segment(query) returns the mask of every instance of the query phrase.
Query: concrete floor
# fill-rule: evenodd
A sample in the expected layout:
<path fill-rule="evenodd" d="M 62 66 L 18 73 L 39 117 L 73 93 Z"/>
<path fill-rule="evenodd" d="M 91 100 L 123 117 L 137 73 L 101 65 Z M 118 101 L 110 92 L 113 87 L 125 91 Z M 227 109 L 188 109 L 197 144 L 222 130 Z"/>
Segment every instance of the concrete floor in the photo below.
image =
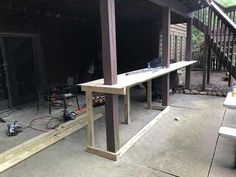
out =
<path fill-rule="evenodd" d="M 236 171 L 234 167 L 236 142 L 222 137 L 218 138 L 218 130 L 222 123 L 227 126 L 236 127 L 235 111 L 223 109 L 223 103 L 225 98 L 221 97 L 184 95 L 180 94 L 175 94 L 170 96 L 171 110 L 156 124 L 118 161 L 114 162 L 85 152 L 86 144 L 86 127 L 80 130 L 19 164 L 0 174 L 0 177 L 87 177 L 127 177 L 131 176 L 138 177 L 170 177 L 174 176 L 189 177 L 236 177 Z M 131 125 L 120 124 L 120 132 L 121 144 L 125 144 L 128 140 L 150 121 L 159 112 L 154 110 L 150 111 L 144 108 L 146 105 L 144 99 L 145 91 L 141 89 L 133 89 L 131 93 L 132 102 L 131 111 Z M 6 124 L 0 123 L 0 151 L 2 152 L 33 137 L 42 133 L 38 131 L 27 129 L 20 134 L 14 137 L 6 137 L 5 132 Z M 36 105 L 27 105 L 22 109 L 13 113 L 5 120 L 17 120 L 21 123 L 27 125 L 34 118 L 48 115 L 46 107 L 40 109 L 40 111 L 36 111 Z M 105 128 L 104 117 L 95 122 L 96 142 L 97 147 L 105 148 Z M 45 127 L 46 120 L 34 122 L 34 127 L 42 129 Z M 54 110 L 53 115 L 61 115 L 61 110 Z M 122 106 L 120 106 L 121 123 L 123 119 Z M 96 111 L 103 112 L 105 107 L 99 107 Z M 84 96 L 80 96 L 80 100 L 84 101 Z M 179 121 L 174 120 L 179 116 Z M 120 98 L 121 105 L 123 100 Z"/>

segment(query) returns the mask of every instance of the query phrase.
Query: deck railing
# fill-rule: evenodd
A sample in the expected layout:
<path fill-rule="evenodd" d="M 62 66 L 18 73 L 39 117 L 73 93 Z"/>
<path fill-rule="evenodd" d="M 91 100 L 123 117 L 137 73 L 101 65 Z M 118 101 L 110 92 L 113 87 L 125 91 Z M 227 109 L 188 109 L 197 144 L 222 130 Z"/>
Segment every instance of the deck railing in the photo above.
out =
<path fill-rule="evenodd" d="M 236 5 L 231 6 L 227 7 L 225 7 L 220 4 L 216 2 L 214 3 L 219 6 L 224 13 L 235 23 L 236 23 Z"/>
<path fill-rule="evenodd" d="M 236 51 L 236 44 L 235 46 L 236 38 L 236 25 L 233 20 L 236 18 L 235 12 L 230 12 L 231 14 L 229 17 L 215 2 L 211 2 L 210 6 L 203 9 L 201 9 L 194 14 L 194 25 L 205 34 L 205 39 L 209 41 L 208 42 L 210 47 L 214 52 L 218 58 L 218 61 L 214 61 L 214 63 L 219 63 L 221 69 L 223 67 L 227 68 L 231 75 L 235 78 L 236 78 L 236 68 L 235 70 L 236 61 L 235 57 Z M 208 69 L 212 69 L 210 68 L 212 64 L 208 64 Z M 230 17 L 234 18 L 232 20 Z"/>

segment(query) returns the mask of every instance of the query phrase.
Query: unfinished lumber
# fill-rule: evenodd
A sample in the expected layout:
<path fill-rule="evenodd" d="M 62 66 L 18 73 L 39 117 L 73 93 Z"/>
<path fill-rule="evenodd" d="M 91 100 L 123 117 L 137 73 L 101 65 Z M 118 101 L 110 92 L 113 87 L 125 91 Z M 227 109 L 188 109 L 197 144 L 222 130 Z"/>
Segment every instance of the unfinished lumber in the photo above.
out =
<path fill-rule="evenodd" d="M 117 160 L 123 156 L 131 147 L 137 143 L 140 138 L 144 136 L 147 131 L 151 129 L 151 127 L 157 123 L 168 111 L 169 113 L 170 107 L 168 106 L 159 114 L 150 122 L 143 128 L 134 136 L 123 146 L 116 152 L 117 156 L 116 160 Z"/>
<path fill-rule="evenodd" d="M 232 92 L 228 92 L 227 96 L 223 104 L 224 107 L 231 109 L 236 109 L 236 97 L 234 96 L 232 96 Z"/>
<path fill-rule="evenodd" d="M 125 124 L 128 124 L 126 125 L 130 124 L 130 88 L 127 88 L 126 91 L 126 95 L 124 97 L 124 120 Z"/>
<path fill-rule="evenodd" d="M 86 92 L 86 105 L 87 109 L 88 127 L 87 129 L 88 133 L 88 145 L 90 146 L 94 146 L 94 129 L 93 114 L 93 109 L 92 96 L 92 92 Z"/>
<path fill-rule="evenodd" d="M 152 108 L 154 110 L 158 110 L 162 111 L 168 106 L 157 105 L 153 105 Z"/>
<path fill-rule="evenodd" d="M 116 152 L 115 153 L 104 150 L 94 147 L 88 146 L 86 150 L 88 152 L 95 155 L 111 160 L 116 161 L 120 159 L 128 150 L 138 142 L 140 138 L 144 136 L 146 132 L 150 130 L 152 126 L 156 124 L 168 111 L 169 113 L 170 107 L 168 106 L 159 114 L 150 122 L 143 128 L 134 136 L 124 145 Z"/>
<path fill-rule="evenodd" d="M 152 80 L 148 80 L 147 83 L 147 109 L 152 109 Z"/>
<path fill-rule="evenodd" d="M 220 136 L 232 139 L 236 139 L 236 129 L 235 128 L 225 127 L 220 127 L 219 132 L 219 134 Z"/>
<path fill-rule="evenodd" d="M 87 152 L 101 157 L 105 158 L 110 160 L 117 161 L 117 154 L 112 152 L 107 151 L 97 148 L 88 146 L 86 150 Z"/>
<path fill-rule="evenodd" d="M 76 120 L 69 121 L 61 125 L 57 128 L 53 129 L 46 133 L 44 133 L 32 139 L 12 148 L 0 154 L 0 173 L 11 167 L 28 158 L 42 150 L 61 140 L 62 139 L 71 134 L 86 126 L 88 123 L 87 118 L 87 114 L 84 114 L 79 116 Z M 99 113 L 94 116 L 94 121 L 102 117 L 103 115 Z"/>
<path fill-rule="evenodd" d="M 120 74 L 118 76 L 118 80 L 117 84 L 111 85 L 104 85 L 104 79 L 101 79 L 92 81 L 85 83 L 79 84 L 81 87 L 82 91 L 105 93 L 114 94 L 125 95 L 126 93 L 126 89 L 127 87 L 131 87 L 147 81 L 150 80 L 160 77 L 167 74 L 171 72 L 185 67 L 193 64 L 197 61 L 183 61 L 179 62 L 170 64 L 170 67 L 166 68 L 155 69 L 155 68 L 149 70 L 151 71 L 147 72 L 139 72 L 136 74 L 126 75 L 126 73 Z"/>

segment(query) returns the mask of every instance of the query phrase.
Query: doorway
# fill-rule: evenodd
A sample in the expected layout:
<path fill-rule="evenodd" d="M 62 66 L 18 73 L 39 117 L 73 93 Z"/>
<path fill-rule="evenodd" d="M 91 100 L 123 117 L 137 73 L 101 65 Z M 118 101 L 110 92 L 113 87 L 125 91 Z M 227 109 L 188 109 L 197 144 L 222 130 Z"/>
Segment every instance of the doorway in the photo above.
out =
<path fill-rule="evenodd" d="M 2 109 L 27 103 L 28 103 L 37 99 L 37 86 L 39 66 L 38 65 L 39 61 L 38 61 L 40 57 L 36 56 L 39 54 L 38 49 L 39 44 L 38 35 L 10 34 L 0 34 L 0 43 L 1 45 L 0 50 L 1 54 L 0 59 L 0 109 Z"/>

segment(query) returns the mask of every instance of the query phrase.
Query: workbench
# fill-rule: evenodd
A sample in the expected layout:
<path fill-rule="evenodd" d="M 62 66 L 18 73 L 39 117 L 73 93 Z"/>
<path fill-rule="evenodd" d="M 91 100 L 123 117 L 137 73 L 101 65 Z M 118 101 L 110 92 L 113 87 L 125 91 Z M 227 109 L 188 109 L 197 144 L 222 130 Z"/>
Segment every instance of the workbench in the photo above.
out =
<path fill-rule="evenodd" d="M 156 121 L 160 119 L 169 109 L 168 105 L 157 117 L 156 117 L 147 125 L 119 150 L 115 153 L 98 149 L 94 147 L 94 133 L 93 112 L 92 97 L 93 92 L 103 93 L 107 94 L 111 94 L 124 95 L 125 105 L 124 117 L 126 125 L 130 123 L 130 88 L 134 86 L 142 83 L 147 82 L 147 108 L 152 110 L 152 80 L 180 69 L 191 65 L 197 61 L 183 61 L 171 64 L 168 68 L 163 67 L 161 68 L 147 68 L 134 71 L 126 73 L 120 74 L 117 77 L 117 84 L 111 85 L 104 85 L 104 79 L 95 80 L 90 82 L 79 84 L 81 86 L 81 90 L 86 92 L 86 104 L 88 119 L 88 144 L 87 151 L 94 154 L 104 157 L 109 159 L 116 160 L 124 154 L 132 145 L 136 143 L 141 136 L 156 123 Z"/>
<path fill-rule="evenodd" d="M 233 139 L 236 139 L 236 128 L 224 127 L 220 127 L 219 131 L 219 135 L 225 137 Z M 228 92 L 227 96 L 223 104 L 224 107 L 230 109 L 234 109 L 235 111 L 236 107 L 236 96 L 232 96 L 232 92 Z"/>

